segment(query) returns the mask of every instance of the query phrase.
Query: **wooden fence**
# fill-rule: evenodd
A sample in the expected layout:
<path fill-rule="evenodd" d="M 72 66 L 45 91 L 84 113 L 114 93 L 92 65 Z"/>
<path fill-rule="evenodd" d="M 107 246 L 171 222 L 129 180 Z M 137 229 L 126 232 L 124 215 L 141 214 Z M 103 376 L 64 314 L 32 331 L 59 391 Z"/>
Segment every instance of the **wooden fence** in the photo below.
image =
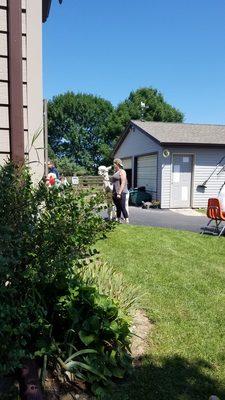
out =
<path fill-rule="evenodd" d="M 103 187 L 103 177 L 101 176 L 80 176 L 78 177 L 79 181 L 78 187 L 96 188 Z M 68 182 L 72 183 L 72 179 L 70 176 L 68 179 Z M 76 186 L 75 184 L 74 186 Z"/>

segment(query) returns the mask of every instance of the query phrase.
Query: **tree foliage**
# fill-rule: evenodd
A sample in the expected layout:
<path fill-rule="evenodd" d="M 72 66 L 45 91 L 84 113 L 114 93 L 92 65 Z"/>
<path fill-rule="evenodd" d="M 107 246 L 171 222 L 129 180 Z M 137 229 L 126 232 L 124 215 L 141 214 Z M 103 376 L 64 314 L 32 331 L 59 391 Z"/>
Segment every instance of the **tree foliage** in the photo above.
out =
<path fill-rule="evenodd" d="M 92 95 L 82 94 L 76 94 L 70 92 L 55 97 L 49 103 L 48 111 L 49 123 L 49 144 L 58 157 L 67 156 L 78 165 L 84 167 L 88 170 L 92 170 L 94 166 L 97 166 L 109 151 L 112 137 L 114 118 L 113 120 L 114 109 L 110 102 Z"/>
<path fill-rule="evenodd" d="M 49 103 L 49 144 L 56 155 L 61 158 L 66 156 L 77 165 L 83 167 L 90 172 L 98 165 L 102 163 L 107 163 L 111 160 L 113 147 L 120 134 L 122 133 L 131 119 L 143 119 L 148 121 L 183 122 L 183 114 L 165 101 L 161 93 L 152 88 L 142 88 L 130 93 L 127 99 L 114 108 L 110 102 L 99 97 L 94 96 L 90 94 L 76 94 L 70 92 L 56 96 Z M 141 102 L 144 102 L 146 106 L 143 111 L 141 107 Z"/>
<path fill-rule="evenodd" d="M 60 172 L 60 175 L 67 177 L 76 175 L 77 176 L 81 176 L 86 175 L 88 174 L 88 170 L 84 169 L 86 168 L 79 165 L 78 165 L 69 157 L 61 157 L 63 158 L 57 157 L 52 151 L 50 158 L 54 163 L 57 168 Z"/>
<path fill-rule="evenodd" d="M 129 96 L 124 102 L 120 103 L 116 110 L 119 119 L 124 129 L 131 119 L 135 119 L 137 120 L 142 119 L 148 121 L 176 122 L 182 122 L 184 117 L 183 113 L 173 107 L 165 101 L 162 95 L 158 90 L 151 88 L 142 88 L 135 91 L 136 92 L 131 92 Z M 141 102 L 145 103 L 145 107 L 142 111 Z"/>

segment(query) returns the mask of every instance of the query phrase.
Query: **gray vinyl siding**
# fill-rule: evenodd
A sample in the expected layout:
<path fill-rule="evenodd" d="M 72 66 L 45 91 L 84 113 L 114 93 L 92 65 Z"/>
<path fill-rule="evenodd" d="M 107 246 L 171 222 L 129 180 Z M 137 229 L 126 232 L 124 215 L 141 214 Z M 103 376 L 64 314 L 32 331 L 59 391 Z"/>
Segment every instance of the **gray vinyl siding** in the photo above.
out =
<path fill-rule="evenodd" d="M 8 131 L 9 127 L 9 111 L 7 106 L 0 106 L 0 128 L 5 130 L 7 129 Z"/>
<path fill-rule="evenodd" d="M 139 156 L 147 155 L 153 153 L 157 153 L 158 162 L 157 167 L 157 193 L 156 197 L 160 200 L 161 193 L 161 155 L 162 151 L 161 146 L 154 141 L 149 137 L 143 133 L 137 128 L 132 128 L 115 154 L 115 158 L 125 158 L 132 157 L 133 161 L 133 172 L 134 170 L 134 159 Z"/>
<path fill-rule="evenodd" d="M 27 64 L 26 60 L 27 59 L 23 60 L 23 83 L 27 83 Z"/>
<path fill-rule="evenodd" d="M 0 165 L 3 165 L 9 158 L 9 154 L 1 154 L 0 152 Z"/>
<path fill-rule="evenodd" d="M 162 155 L 161 160 L 161 208 L 169 208 L 170 206 L 170 196 L 171 176 L 171 163 L 172 157 L 171 152 L 169 157 L 165 158 Z"/>
<path fill-rule="evenodd" d="M 1 8 L 0 11 L 0 23 L 1 31 L 6 32 L 7 32 L 7 12 L 6 8 Z"/>
<path fill-rule="evenodd" d="M 199 192 L 201 191 L 196 190 L 198 185 L 202 184 L 210 175 L 213 171 L 215 169 L 216 165 L 225 154 L 225 147 L 224 150 L 218 149 L 204 150 L 197 152 L 196 157 L 196 164 L 194 174 L 194 186 L 193 207 L 206 207 L 208 198 L 213 197 L 217 197 L 220 189 L 225 180 L 225 169 L 223 172 L 220 165 L 206 184 L 207 188 L 206 188 L 204 193 Z M 225 159 L 224 159 L 222 165 L 225 165 Z M 221 171 L 219 175 L 216 174 Z"/>
<path fill-rule="evenodd" d="M 3 81 L 8 81 L 8 70 L 7 59 L 2 57 L 0 57 L 0 82 Z"/>
<path fill-rule="evenodd" d="M 8 38 L 7 15 L 7 0 L 0 0 L 0 62 L 0 165 L 9 157 L 10 151 L 9 126 L 9 107 L 8 84 L 8 46 L 7 42 Z"/>
<path fill-rule="evenodd" d="M 8 37 L 7 14 L 7 0 L 0 0 L 0 68 L 0 149 L 1 155 L 0 164 L 2 164 L 4 160 L 9 159 L 6 155 L 10 153 L 10 142 L 9 119 L 9 93 L 8 58 Z M 24 134 L 27 139 L 28 120 L 27 122 L 27 87 L 26 82 L 27 78 L 26 73 L 26 57 L 23 61 L 23 94 L 24 116 L 24 127 L 25 131 Z M 23 41 L 23 55 L 26 56 L 26 14 L 25 10 L 26 2 L 27 1 L 23 0 L 22 4 L 23 8 L 22 19 L 23 33 L 24 35 L 22 39 Z"/>
<path fill-rule="evenodd" d="M 27 60 L 27 49 L 26 38 L 24 35 L 22 38 L 22 56 L 25 61 Z"/>
<path fill-rule="evenodd" d="M 0 56 L 7 57 L 8 53 L 7 46 L 7 32 L 0 32 Z"/>
<path fill-rule="evenodd" d="M 208 178 L 215 168 L 216 165 L 225 154 L 225 149 L 218 148 L 207 148 L 185 147 L 179 147 L 173 148 L 167 147 L 170 151 L 170 156 L 166 158 L 162 158 L 162 173 L 161 202 L 161 208 L 170 208 L 171 184 L 171 172 L 172 154 L 192 154 L 193 156 L 192 192 L 192 196 L 191 207 L 196 208 L 207 207 L 208 198 L 217 196 L 221 186 L 225 180 L 225 171 L 218 175 L 216 174 L 222 169 L 219 167 L 207 184 L 205 191 L 199 191 L 198 185 L 200 185 Z"/>
<path fill-rule="evenodd" d="M 1 153 L 10 153 L 10 148 L 9 131 L 7 130 L 2 130 L 4 129 L 0 130 L 1 144 Z"/>
<path fill-rule="evenodd" d="M 42 13 L 42 0 L 22 0 L 22 11 L 21 15 L 22 21 L 22 35 L 23 90 L 24 137 L 24 152 L 29 153 L 27 157 L 31 167 L 34 180 L 39 181 L 43 175 L 44 169 L 43 133 L 41 132 L 33 147 L 31 145 L 33 136 L 42 129 L 43 122 L 42 113 Z M 9 113 L 8 80 L 9 82 L 8 71 L 8 38 L 7 15 L 7 10 L 8 0 L 0 0 L 0 156 L 0 166 L 6 158 L 7 159 L 10 149 Z"/>

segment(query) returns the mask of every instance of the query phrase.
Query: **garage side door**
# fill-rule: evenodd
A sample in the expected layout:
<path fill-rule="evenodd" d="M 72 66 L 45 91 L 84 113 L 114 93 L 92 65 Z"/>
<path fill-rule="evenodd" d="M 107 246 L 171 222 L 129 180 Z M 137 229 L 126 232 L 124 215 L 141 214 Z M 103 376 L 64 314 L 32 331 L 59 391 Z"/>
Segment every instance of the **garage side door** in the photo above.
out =
<path fill-rule="evenodd" d="M 144 186 L 145 186 L 146 190 L 153 192 L 157 192 L 157 155 L 155 154 L 153 155 L 143 156 L 137 157 L 137 187 Z"/>
<path fill-rule="evenodd" d="M 170 208 L 186 208 L 190 207 L 191 203 L 191 189 L 192 177 L 193 159 L 191 155 L 179 154 L 181 155 L 173 155 L 172 171 L 171 190 L 171 201 Z"/>

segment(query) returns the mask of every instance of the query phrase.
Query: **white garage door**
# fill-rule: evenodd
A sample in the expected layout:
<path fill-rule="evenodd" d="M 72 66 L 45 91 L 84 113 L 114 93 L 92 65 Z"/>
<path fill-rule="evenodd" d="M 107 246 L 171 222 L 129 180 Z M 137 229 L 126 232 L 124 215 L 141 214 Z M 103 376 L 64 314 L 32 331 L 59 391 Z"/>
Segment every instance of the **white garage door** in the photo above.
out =
<path fill-rule="evenodd" d="M 154 155 L 142 156 L 138 157 L 137 160 L 137 187 L 144 186 L 145 186 L 146 190 L 154 192 L 158 191 L 157 190 L 157 156 L 155 153 Z"/>

